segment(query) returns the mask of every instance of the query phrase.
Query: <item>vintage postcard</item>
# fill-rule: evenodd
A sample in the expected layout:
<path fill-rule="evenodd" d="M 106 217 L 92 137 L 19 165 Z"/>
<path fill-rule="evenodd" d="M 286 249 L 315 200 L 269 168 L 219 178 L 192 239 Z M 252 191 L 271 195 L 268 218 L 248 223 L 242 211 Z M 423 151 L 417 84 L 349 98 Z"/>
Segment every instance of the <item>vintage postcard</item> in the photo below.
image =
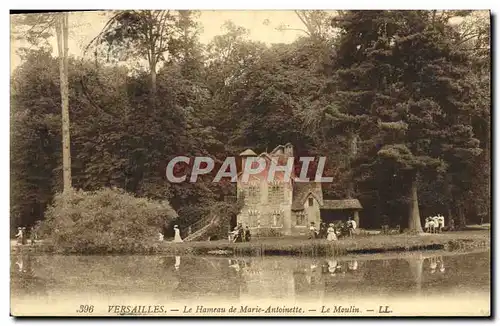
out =
<path fill-rule="evenodd" d="M 466 316 L 489 317 L 491 313 L 491 191 L 491 84 L 490 11 L 466 10 L 302 10 L 278 11 L 119 10 L 64 12 L 11 12 L 10 175 L 10 276 L 12 316 L 277 317 L 325 317 Z"/>

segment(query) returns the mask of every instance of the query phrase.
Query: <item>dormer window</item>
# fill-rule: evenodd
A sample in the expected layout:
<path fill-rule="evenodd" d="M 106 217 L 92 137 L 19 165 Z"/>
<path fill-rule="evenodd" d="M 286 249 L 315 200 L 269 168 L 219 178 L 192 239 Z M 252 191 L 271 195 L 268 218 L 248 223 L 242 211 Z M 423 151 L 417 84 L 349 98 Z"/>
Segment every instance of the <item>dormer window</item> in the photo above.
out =
<path fill-rule="evenodd" d="M 312 198 L 308 198 L 308 206 L 313 206 L 314 204 L 314 199 Z"/>

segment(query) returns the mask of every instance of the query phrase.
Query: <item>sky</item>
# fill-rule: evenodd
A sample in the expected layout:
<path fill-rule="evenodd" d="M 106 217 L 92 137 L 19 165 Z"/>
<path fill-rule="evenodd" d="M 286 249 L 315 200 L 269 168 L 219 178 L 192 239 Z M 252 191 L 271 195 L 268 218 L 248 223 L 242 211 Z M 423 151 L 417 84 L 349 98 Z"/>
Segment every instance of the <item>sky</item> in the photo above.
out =
<path fill-rule="evenodd" d="M 268 44 L 277 43 L 291 43 L 299 37 L 304 34 L 299 31 L 278 31 L 276 28 L 281 25 L 286 25 L 290 28 L 299 29 L 304 27 L 300 20 L 292 10 L 242 10 L 238 11 L 230 10 L 209 10 L 205 11 L 201 11 L 198 21 L 202 27 L 202 31 L 200 35 L 200 41 L 205 44 L 209 43 L 215 35 L 223 34 L 221 27 L 226 21 L 231 20 L 237 25 L 248 29 L 250 33 L 249 38 L 253 40 L 260 41 Z M 108 19 L 104 12 L 92 11 L 84 12 L 71 12 L 69 19 L 70 26 L 69 41 L 69 54 L 78 57 L 82 56 L 84 47 L 101 31 Z M 21 63 L 21 59 L 16 55 L 16 49 L 23 44 L 19 41 L 11 41 L 11 72 Z M 50 40 L 53 48 L 54 54 L 56 56 L 57 45 L 55 37 Z M 489 15 L 489 11 L 477 11 L 476 14 Z M 457 24 L 461 19 L 456 20 Z"/>
<path fill-rule="evenodd" d="M 236 25 L 244 27 L 250 31 L 249 39 L 265 42 L 266 44 L 278 43 L 291 43 L 303 34 L 299 31 L 279 31 L 275 29 L 280 25 L 285 24 L 292 28 L 304 28 L 300 20 L 293 11 L 250 11 L 231 11 L 219 10 L 217 11 L 201 11 L 199 22 L 203 29 L 200 35 L 200 41 L 206 44 L 210 42 L 214 36 L 223 34 L 221 27 L 224 22 L 228 20 L 233 21 Z M 74 12 L 70 14 L 69 19 L 70 26 L 69 43 L 69 54 L 78 57 L 82 55 L 84 46 L 96 36 L 101 31 L 105 24 L 107 19 L 102 12 L 91 11 L 89 12 Z M 16 49 L 23 44 L 19 41 L 13 41 L 11 44 L 11 72 L 21 63 L 21 59 L 16 55 Z M 57 47 L 55 38 L 51 38 L 50 42 L 55 52 Z"/>

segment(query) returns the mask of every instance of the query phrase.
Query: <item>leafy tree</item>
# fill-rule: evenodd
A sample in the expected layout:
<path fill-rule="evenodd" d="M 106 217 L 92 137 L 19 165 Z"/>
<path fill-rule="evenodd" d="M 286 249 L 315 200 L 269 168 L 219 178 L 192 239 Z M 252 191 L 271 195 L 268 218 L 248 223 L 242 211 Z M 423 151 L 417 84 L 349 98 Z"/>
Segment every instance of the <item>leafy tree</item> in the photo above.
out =
<path fill-rule="evenodd" d="M 377 156 L 384 165 L 390 164 L 394 166 L 401 181 L 409 185 L 409 228 L 418 232 L 422 230 L 418 205 L 418 185 L 420 178 L 430 177 L 436 173 L 444 173 L 447 167 L 460 166 L 479 153 L 478 144 L 465 118 L 468 114 L 468 94 L 460 90 L 470 86 L 458 79 L 467 68 L 467 56 L 453 48 L 447 19 L 438 20 L 430 11 L 373 11 L 368 12 L 350 12 L 341 16 L 339 25 L 342 32 L 338 54 L 340 59 L 345 56 L 346 76 L 353 84 L 362 88 L 348 103 L 369 113 L 371 123 L 366 134 L 378 149 Z"/>
<path fill-rule="evenodd" d="M 159 63 L 167 61 L 171 55 L 175 54 L 177 50 L 174 46 L 177 36 L 187 37 L 187 30 L 193 25 L 191 12 L 181 12 L 177 13 L 169 10 L 128 10 L 126 11 L 118 11 L 113 14 L 100 33 L 90 43 L 87 48 L 94 48 L 97 56 L 99 48 L 104 51 L 107 59 L 129 60 L 130 58 L 145 60 L 150 78 L 150 88 L 153 100 L 155 99 L 157 86 L 157 71 Z"/>
<path fill-rule="evenodd" d="M 49 53 L 43 50 L 26 52 L 27 61 L 13 72 L 11 83 L 11 126 L 10 130 L 11 142 L 10 158 L 11 166 L 11 209 L 12 227 L 30 225 L 37 219 L 41 219 L 46 206 L 50 201 L 54 192 L 62 191 L 61 128 L 59 77 L 57 61 Z"/>
<path fill-rule="evenodd" d="M 62 121 L 62 140 L 63 171 L 64 191 L 70 190 L 72 186 L 71 167 L 70 136 L 68 74 L 68 36 L 69 30 L 68 12 L 53 14 L 41 14 L 14 16 L 12 23 L 16 29 L 14 33 L 17 39 L 22 39 L 28 41 L 31 45 L 38 46 L 47 47 L 47 39 L 52 35 L 51 31 L 55 31 L 57 38 L 57 42 L 59 61 L 59 65 Z M 23 47 L 20 53 L 24 54 L 27 50 Z M 23 31 L 24 27 L 28 26 L 28 29 Z"/>
<path fill-rule="evenodd" d="M 471 123 L 474 133 L 479 140 L 482 152 L 474 161 L 471 165 L 472 170 L 470 178 L 475 181 L 471 183 L 470 192 L 465 196 L 476 199 L 473 203 L 473 207 L 468 207 L 468 214 L 480 217 L 477 222 L 490 220 L 491 180 L 491 150 L 490 146 L 491 142 L 491 81 L 490 38 L 490 16 L 489 12 L 478 11 L 472 13 L 464 18 L 462 22 L 456 26 L 458 36 L 455 38 L 456 46 L 460 47 L 470 55 L 471 63 L 471 68 L 465 76 L 474 86 L 471 90 L 471 104 L 473 107 L 471 114 Z"/>

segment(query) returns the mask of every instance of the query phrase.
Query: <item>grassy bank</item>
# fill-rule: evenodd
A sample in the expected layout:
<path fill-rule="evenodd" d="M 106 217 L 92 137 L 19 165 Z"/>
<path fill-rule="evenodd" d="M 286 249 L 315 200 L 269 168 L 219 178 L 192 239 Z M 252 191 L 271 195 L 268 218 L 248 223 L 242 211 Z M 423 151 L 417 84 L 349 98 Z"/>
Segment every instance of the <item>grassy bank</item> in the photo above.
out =
<path fill-rule="evenodd" d="M 298 238 L 262 239 L 256 239 L 250 242 L 240 243 L 230 243 L 226 241 L 212 241 L 176 243 L 169 242 L 157 243 L 146 254 L 179 255 L 212 255 L 235 256 L 285 255 L 322 256 L 360 254 L 371 254 L 393 252 L 406 252 L 420 250 L 436 250 L 441 249 L 453 251 L 466 250 L 471 250 L 479 248 L 490 248 L 490 231 L 482 231 L 469 231 L 451 232 L 440 234 L 412 235 L 359 235 L 352 239 L 344 239 L 334 242 L 329 242 L 325 240 L 311 240 Z M 12 247 L 12 250 L 32 251 L 41 253 L 55 251 L 47 244 L 33 246 Z"/>
<path fill-rule="evenodd" d="M 452 250 L 468 250 L 490 246 L 490 233 L 486 231 L 465 231 L 428 235 L 384 235 L 358 236 L 352 239 L 345 239 L 335 242 L 329 242 L 325 240 L 314 240 L 291 238 L 279 239 L 261 239 L 245 243 L 230 243 L 226 241 L 179 243 L 165 243 L 161 245 L 161 252 L 171 254 L 220 255 L 293 255 L 322 256 L 356 254 L 369 254 L 389 252 L 401 252 L 421 250 L 435 250 L 439 249 Z"/>

